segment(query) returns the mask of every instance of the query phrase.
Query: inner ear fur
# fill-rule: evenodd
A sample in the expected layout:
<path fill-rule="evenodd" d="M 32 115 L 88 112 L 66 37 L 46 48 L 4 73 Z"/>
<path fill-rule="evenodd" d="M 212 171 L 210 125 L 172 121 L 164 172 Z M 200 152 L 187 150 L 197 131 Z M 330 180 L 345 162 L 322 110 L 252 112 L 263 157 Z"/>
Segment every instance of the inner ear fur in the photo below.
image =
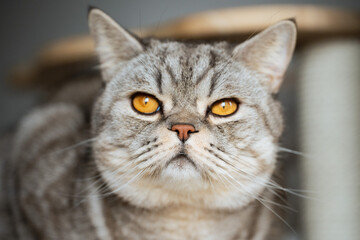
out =
<path fill-rule="evenodd" d="M 251 39 L 235 47 L 233 51 L 233 58 L 253 70 L 265 75 L 267 80 L 262 84 L 268 88 L 271 93 L 277 93 L 280 87 L 286 70 L 292 57 L 294 51 L 296 40 L 296 25 L 294 20 L 284 20 L 266 29 Z"/>

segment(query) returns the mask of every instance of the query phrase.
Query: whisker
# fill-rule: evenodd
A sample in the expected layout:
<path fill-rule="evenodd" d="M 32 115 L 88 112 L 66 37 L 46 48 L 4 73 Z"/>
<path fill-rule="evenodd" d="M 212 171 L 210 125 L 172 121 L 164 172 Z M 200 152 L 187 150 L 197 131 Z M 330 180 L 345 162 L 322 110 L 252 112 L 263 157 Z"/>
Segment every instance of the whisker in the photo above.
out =
<path fill-rule="evenodd" d="M 296 212 L 296 210 L 288 206 L 266 199 L 260 197 L 262 196 L 257 196 L 253 194 L 247 190 L 246 189 L 243 184 L 234 178 L 226 172 L 224 177 L 231 178 L 236 184 L 240 185 L 241 189 L 240 189 L 236 186 L 230 181 L 227 179 L 226 179 L 228 183 L 229 183 L 235 187 L 237 189 L 242 192 L 244 191 L 252 197 L 257 200 L 260 201 L 266 202 L 275 206 L 277 206 L 291 211 Z"/>
<path fill-rule="evenodd" d="M 140 171 L 126 183 L 120 187 L 112 191 L 112 193 L 117 193 L 122 189 L 125 187 L 126 187 L 130 184 L 136 180 L 140 179 L 143 175 L 145 171 L 146 170 L 142 170 Z"/>
<path fill-rule="evenodd" d="M 307 154 L 294 150 L 283 147 L 278 146 L 278 150 L 282 152 L 292 153 L 293 154 L 306 158 L 311 158 L 311 156 Z"/>
<path fill-rule="evenodd" d="M 296 232 L 287 221 L 286 222 L 284 218 L 283 218 L 277 213 L 263 202 L 261 200 L 257 199 L 261 204 L 271 212 L 287 226 L 292 232 L 296 234 Z"/>
<path fill-rule="evenodd" d="M 247 40 L 251 39 L 254 35 L 263 30 L 269 23 L 273 18 L 275 16 L 281 12 L 283 10 L 279 9 L 278 10 L 274 12 L 271 16 L 267 18 L 261 26 L 261 27 L 255 30 L 250 34 L 246 40 Z"/>
<path fill-rule="evenodd" d="M 286 221 L 270 207 L 265 204 L 264 200 L 258 197 L 246 190 L 246 188 L 242 187 L 243 188 L 239 190 L 241 191 L 242 190 L 246 192 L 251 196 L 258 201 L 266 208 L 270 211 L 277 217 L 288 227 L 295 233 L 297 232 L 290 226 L 290 224 Z M 225 175 L 231 178 L 237 183 L 242 186 L 243 186 L 243 184 L 237 181 L 231 176 L 228 174 Z M 231 181 L 228 181 L 228 182 L 234 186 Z"/>
<path fill-rule="evenodd" d="M 58 154 L 66 151 L 71 150 L 75 148 L 79 147 L 85 144 L 92 142 L 96 140 L 96 137 L 94 138 L 87 139 L 70 146 L 64 148 L 59 150 L 55 151 L 52 153 L 50 154 Z"/>
<path fill-rule="evenodd" d="M 258 182 L 255 175 L 235 167 L 233 164 L 229 164 L 229 166 L 232 170 L 236 172 L 240 172 L 248 176 L 248 178 L 252 181 L 257 181 L 257 183 L 263 184 L 265 186 L 264 187 L 277 189 L 291 194 L 302 198 L 315 200 L 317 199 L 298 193 L 297 191 L 301 192 L 300 191 L 302 190 L 290 189 L 282 187 L 273 180 L 270 179 L 270 181 L 266 183 L 264 183 Z M 229 158 L 235 161 L 237 161 L 241 160 L 239 157 L 229 153 L 225 153 L 218 150 L 215 148 L 212 149 L 218 153 L 216 154 L 222 155 L 226 154 Z M 253 167 L 255 166 L 248 164 L 250 163 L 246 161 L 242 161 L 240 162 L 248 167 Z M 231 161 L 227 161 L 224 163 L 226 163 Z M 303 192 L 307 192 L 304 189 Z"/>
<path fill-rule="evenodd" d="M 101 177 L 101 173 L 99 173 L 97 174 L 87 178 L 84 178 L 83 181 L 87 181 L 86 180 L 89 182 L 88 186 L 83 189 L 78 193 L 75 195 L 70 196 L 74 198 L 76 197 L 85 198 L 90 197 L 90 195 L 88 193 L 89 190 L 96 185 L 97 185 L 100 183 L 102 183 L 98 186 L 97 187 L 99 191 L 101 191 L 106 190 L 104 189 L 108 187 L 104 179 Z M 134 163 L 131 162 L 128 162 L 128 163 L 122 166 L 117 166 L 116 170 L 109 173 L 107 174 L 110 174 L 110 178 L 113 177 L 121 172 L 126 173 L 130 165 Z M 105 189 L 108 190 L 110 189 Z"/>
<path fill-rule="evenodd" d="M 140 32 L 139 37 L 142 38 L 143 37 L 142 30 L 142 25 L 141 12 L 141 8 L 139 8 L 139 34 Z"/>
<path fill-rule="evenodd" d="M 131 175 L 131 173 L 135 171 L 128 172 L 130 171 L 128 170 L 134 170 L 136 165 L 138 168 L 138 160 L 141 160 L 142 158 L 151 158 L 159 153 L 157 151 L 153 154 L 149 156 L 150 155 L 144 155 L 144 153 L 148 153 L 147 149 L 152 146 L 156 144 L 156 142 L 152 142 L 154 143 L 148 144 L 136 150 L 135 152 L 138 156 L 138 159 L 132 159 L 125 164 L 117 165 L 115 170 L 108 173 L 109 178 L 115 177 L 116 175 L 120 173 L 124 176 L 127 175 Z M 109 195 L 118 191 L 127 185 L 131 183 L 131 182 L 136 179 L 131 179 L 126 183 L 115 190 L 111 190 L 105 181 L 101 178 L 101 174 L 98 174 L 99 177 L 95 176 L 90 177 L 92 178 L 86 178 L 90 181 L 95 178 L 95 181 L 89 184 L 89 186 L 82 191 L 83 193 L 89 191 L 86 189 L 88 189 L 94 186 L 94 185 L 98 185 L 97 188 L 98 188 L 98 192 L 103 192 L 95 197 L 104 197 Z M 78 193 L 77 195 L 71 197 L 92 197 L 89 195 Z M 134 177 L 139 176 L 140 173 L 144 172 L 144 169 L 143 169 Z M 104 193 L 104 190 L 109 191 Z M 102 183 L 99 185 L 97 184 Z M 105 144 L 107 143 L 102 143 Z M 125 161 L 126 159 L 123 160 Z"/>
<path fill-rule="evenodd" d="M 152 147 L 157 146 L 155 145 L 160 145 L 160 143 L 158 142 L 152 142 L 150 143 L 145 145 L 137 149 L 136 151 L 131 154 L 133 156 L 130 158 L 136 158 L 136 156 L 139 156 L 150 151 Z"/>
<path fill-rule="evenodd" d="M 163 9 L 161 13 L 155 29 L 155 31 L 156 33 L 162 21 L 162 17 L 164 16 L 166 10 L 168 9 L 169 5 L 166 5 L 164 9 Z"/>

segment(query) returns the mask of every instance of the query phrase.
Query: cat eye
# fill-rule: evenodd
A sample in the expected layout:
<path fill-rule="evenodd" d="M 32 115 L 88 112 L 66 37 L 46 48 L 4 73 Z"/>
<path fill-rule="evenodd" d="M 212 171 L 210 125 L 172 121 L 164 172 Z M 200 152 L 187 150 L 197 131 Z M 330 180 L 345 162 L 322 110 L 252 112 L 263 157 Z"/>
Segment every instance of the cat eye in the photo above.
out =
<path fill-rule="evenodd" d="M 211 110 L 212 114 L 219 116 L 226 117 L 224 116 L 229 116 L 233 114 L 237 111 L 238 107 L 238 101 L 234 99 L 223 99 L 216 101 L 213 105 L 212 103 Z"/>
<path fill-rule="evenodd" d="M 140 113 L 145 114 L 152 114 L 158 112 L 160 109 L 160 105 L 158 100 L 153 96 L 149 94 L 143 93 L 136 93 L 132 98 L 132 105 L 134 109 Z"/>

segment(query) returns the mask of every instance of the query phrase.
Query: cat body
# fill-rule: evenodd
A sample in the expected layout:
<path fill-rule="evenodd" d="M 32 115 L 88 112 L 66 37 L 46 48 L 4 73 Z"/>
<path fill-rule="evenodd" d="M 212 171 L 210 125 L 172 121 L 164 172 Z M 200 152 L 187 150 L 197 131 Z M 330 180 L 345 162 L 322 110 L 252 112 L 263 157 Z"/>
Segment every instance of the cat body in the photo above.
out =
<path fill-rule="evenodd" d="M 272 180 L 276 165 L 277 143 L 283 128 L 280 104 L 271 97 L 277 91 L 292 54 L 295 42 L 295 25 L 289 21 L 281 22 L 242 44 L 235 46 L 227 43 L 199 44 L 154 40 L 138 40 L 119 26 L 100 10 L 95 9 L 90 11 L 89 20 L 90 28 L 95 40 L 100 61 L 102 80 L 105 84 L 95 101 L 89 123 L 79 104 L 58 100 L 33 112 L 22 121 L 15 137 L 12 158 L 6 166 L 6 188 L 17 239 L 276 239 L 279 228 L 274 226 L 278 219 L 273 209 L 278 187 Z"/>
<path fill-rule="evenodd" d="M 19 149 L 16 158 L 22 161 L 16 163 L 16 169 L 8 175 L 16 178 L 15 186 L 11 184 L 8 188 L 13 190 L 10 194 L 10 200 L 16 226 L 16 239 L 263 239 L 274 220 L 274 216 L 258 202 L 254 201 L 243 208 L 232 210 L 214 210 L 205 208 L 182 205 L 150 209 L 136 207 L 115 196 L 104 196 L 98 186 L 102 184 L 89 164 L 89 157 L 88 150 L 86 145 L 66 150 L 61 150 L 87 139 L 86 125 L 82 111 L 75 105 L 69 104 L 57 103 L 36 110 L 23 121 L 16 139 L 16 145 Z M 32 162 L 34 156 L 39 156 Z M 30 131 L 28 123 L 32 126 Z M 20 188 L 21 194 L 17 193 Z"/>

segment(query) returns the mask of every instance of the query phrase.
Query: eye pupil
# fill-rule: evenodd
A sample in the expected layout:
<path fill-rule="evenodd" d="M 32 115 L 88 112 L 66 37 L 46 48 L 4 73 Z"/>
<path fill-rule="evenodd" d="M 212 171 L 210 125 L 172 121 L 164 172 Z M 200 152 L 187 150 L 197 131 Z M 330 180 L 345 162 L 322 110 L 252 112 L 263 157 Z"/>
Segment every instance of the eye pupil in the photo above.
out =
<path fill-rule="evenodd" d="M 145 106 L 149 101 L 149 98 L 147 97 L 145 97 L 144 102 Z"/>
<path fill-rule="evenodd" d="M 221 105 L 224 110 L 226 106 L 226 102 L 224 100 Z"/>

